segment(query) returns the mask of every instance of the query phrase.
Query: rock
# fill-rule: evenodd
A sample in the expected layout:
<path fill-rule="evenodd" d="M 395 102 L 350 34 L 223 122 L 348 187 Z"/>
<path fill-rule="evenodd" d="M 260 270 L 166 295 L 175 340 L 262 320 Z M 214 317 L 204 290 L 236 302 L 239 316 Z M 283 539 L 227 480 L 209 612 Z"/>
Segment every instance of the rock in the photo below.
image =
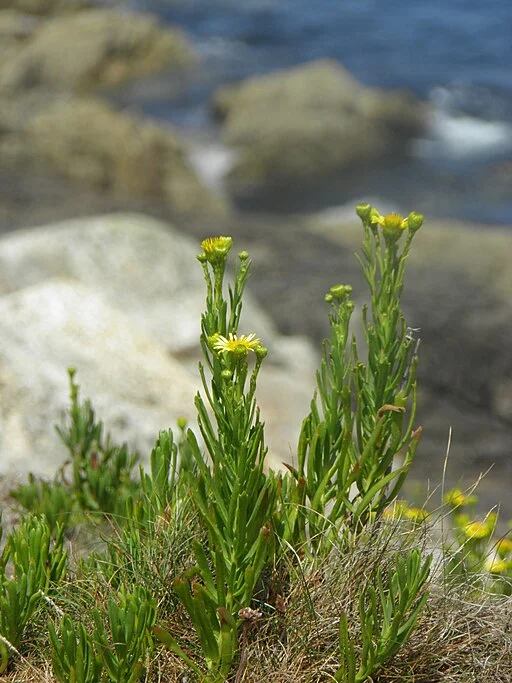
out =
<path fill-rule="evenodd" d="M 301 425 L 304 418 L 309 414 L 311 402 L 316 385 L 316 373 L 319 363 L 319 355 L 311 341 L 307 337 L 291 336 L 279 336 L 273 340 L 271 353 L 267 363 L 263 365 L 258 382 L 258 402 L 261 407 L 262 418 L 265 422 L 266 443 L 269 448 L 269 466 L 273 469 L 284 469 L 284 463 L 297 465 L 297 448 Z"/>
<path fill-rule="evenodd" d="M 13 10 L 0 10 L 0 38 L 3 52 L 11 41 L 13 43 L 19 43 L 27 40 L 34 32 L 39 25 L 39 19 L 30 15 L 21 13 Z"/>
<path fill-rule="evenodd" d="M 112 433 L 147 455 L 159 429 L 169 427 L 181 414 L 194 422 L 193 396 L 200 386 L 197 370 L 199 326 L 205 295 L 201 266 L 195 261 L 197 245 L 168 226 L 144 217 L 119 215 L 74 221 L 10 234 L 0 239 L 0 381 L 2 396 L 0 411 L 0 475 L 33 471 L 51 476 L 65 456 L 51 428 L 67 405 L 66 366 L 77 366 L 79 382 Z M 260 375 L 258 398 L 265 422 L 272 467 L 292 458 L 302 418 L 306 415 L 313 390 L 316 355 L 307 339 L 279 337 L 272 323 L 247 294 L 241 332 L 256 332 L 271 350 Z"/>
<path fill-rule="evenodd" d="M 93 6 L 100 3 L 96 0 L 2 0 L 2 8 L 9 9 L 13 9 L 24 13 L 36 15 L 50 15 L 56 13 L 66 13 Z"/>
<path fill-rule="evenodd" d="M 188 159 L 185 147 L 171 128 L 145 122 L 137 117 L 119 113 L 101 100 L 64 98 L 49 101 L 29 95 L 24 98 L 9 102 L 0 116 L 0 163 L 22 165 L 49 170 L 59 175 L 90 186 L 101 192 L 133 197 L 154 199 L 169 205 L 176 214 L 220 219 L 230 213 L 227 203 L 200 183 Z"/>
<path fill-rule="evenodd" d="M 78 367 L 78 380 L 82 387 L 83 397 L 90 396 L 99 415 L 117 440 L 129 442 L 130 446 L 147 456 L 159 430 L 173 425 L 180 415 L 191 418 L 193 414 L 193 397 L 197 388 L 189 374 L 127 316 L 107 306 L 97 294 L 76 282 L 54 279 L 0 298 L 0 385 L 3 391 L 0 412 L 0 474 L 11 475 L 31 472 L 51 477 L 66 458 L 66 453 L 52 428 L 68 405 L 66 366 Z"/>
<path fill-rule="evenodd" d="M 16 58 L 23 46 L 31 37 L 39 24 L 39 18 L 12 10 L 0 10 L 0 77 L 1 79 L 2 65 L 7 63 Z M 2 117 L 3 105 L 0 109 L 0 117 Z"/>
<path fill-rule="evenodd" d="M 227 201 L 202 183 L 189 160 L 189 152 L 169 125 L 146 122 L 136 116 L 119 113 L 101 100 L 76 96 L 77 91 L 112 85 L 147 74 L 166 66 L 183 70 L 195 62 L 196 58 L 189 43 L 180 30 L 161 27 L 153 16 L 101 8 L 91 8 L 73 12 L 66 10 L 79 7 L 81 0 L 70 2 L 21 0 L 8 5 L 27 12 L 34 11 L 38 16 L 23 14 L 13 9 L 2 9 L 0 15 L 0 168 L 25 168 L 28 172 L 47 173 L 85 185 L 102 194 L 139 200 L 149 200 L 168 205 L 174 214 L 181 217 L 223 220 L 230 212 Z"/>
<path fill-rule="evenodd" d="M 212 103 L 214 113 L 223 120 L 236 116 L 237 110 L 244 110 L 253 108 L 260 109 L 271 101 L 273 105 L 272 112 L 290 108 L 295 104 L 299 110 L 316 110 L 319 114 L 333 109 L 353 111 L 357 106 L 356 101 L 364 88 L 337 62 L 329 60 L 322 60 L 301 65 L 290 69 L 250 78 L 238 85 L 222 86 L 214 95 Z"/>
<path fill-rule="evenodd" d="M 19 92 L 29 88 L 40 87 L 61 90 L 81 90 L 103 86 L 109 86 L 153 72 L 167 66 L 180 69 L 191 66 L 196 59 L 187 39 L 179 29 L 161 27 L 156 19 L 149 15 L 98 8 L 81 11 L 43 21 L 15 53 L 8 52 L 0 62 L 0 89 L 9 92 Z"/>
<path fill-rule="evenodd" d="M 388 154 L 402 154 L 410 138 L 420 134 L 426 124 L 426 107 L 411 95 L 400 92 L 387 93 L 362 86 L 341 66 L 334 61 L 322 60 L 281 72 L 249 79 L 238 86 L 225 86 L 216 93 L 213 100 L 213 110 L 224 122 L 224 141 L 238 151 L 238 157 L 228 177 L 234 186 L 257 185 L 307 179 L 319 175 L 342 170 L 350 165 L 376 159 Z"/>
<path fill-rule="evenodd" d="M 200 315 L 204 308 L 205 292 L 202 268 L 195 258 L 201 245 L 184 236 L 166 224 L 144 216 L 115 214 L 106 216 L 65 221 L 59 224 L 19 231 L 3 236 L 0 240 L 0 296 L 55 278 L 71 279 L 96 292 L 106 306 L 123 312 L 143 331 L 171 353 L 185 356 L 196 355 L 199 347 Z M 275 329 L 269 318 L 261 313 L 248 294 L 245 308 L 247 321 L 255 326 L 243 331 L 255 332 L 272 347 L 272 339 L 276 337 Z"/>

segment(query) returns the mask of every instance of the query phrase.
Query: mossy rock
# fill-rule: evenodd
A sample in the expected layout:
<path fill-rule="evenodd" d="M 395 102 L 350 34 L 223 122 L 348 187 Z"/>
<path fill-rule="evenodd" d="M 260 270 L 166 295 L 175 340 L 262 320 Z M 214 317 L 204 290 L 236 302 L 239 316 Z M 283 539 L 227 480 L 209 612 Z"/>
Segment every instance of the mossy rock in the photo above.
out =
<path fill-rule="evenodd" d="M 156 18 L 150 15 L 97 8 L 54 17 L 41 21 L 28 40 L 23 43 L 15 53 L 7 53 L 0 62 L 0 88 L 9 92 L 18 92 L 29 88 L 42 87 L 60 90 L 82 90 L 113 85 L 160 70 L 165 67 L 180 69 L 192 66 L 196 61 L 195 53 L 183 32 L 179 29 L 161 26 Z"/>
<path fill-rule="evenodd" d="M 329 60 L 322 60 L 288 70 L 249 79 L 236 86 L 225 86 L 215 93 L 212 103 L 213 112 L 224 122 L 223 134 L 225 142 L 239 153 L 228 177 L 234 187 L 248 185 L 258 186 L 307 179 L 380 158 L 386 155 L 403 153 L 410 138 L 420 134 L 426 125 L 427 107 L 408 93 L 398 92 L 387 93 L 360 85 L 341 65 Z"/>

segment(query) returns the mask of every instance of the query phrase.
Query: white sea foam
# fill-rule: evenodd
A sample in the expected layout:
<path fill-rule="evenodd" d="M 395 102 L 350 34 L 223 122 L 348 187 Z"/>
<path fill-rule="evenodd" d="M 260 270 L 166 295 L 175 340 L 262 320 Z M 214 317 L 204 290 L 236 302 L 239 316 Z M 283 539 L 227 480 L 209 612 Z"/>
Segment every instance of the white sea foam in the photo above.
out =
<path fill-rule="evenodd" d="M 469 114 L 460 108 L 464 103 L 460 91 L 453 91 L 443 88 L 435 88 L 431 94 L 432 111 L 426 137 L 414 141 L 412 151 L 414 155 L 422 158 L 441 157 L 461 158 L 489 154 L 512 149 L 512 124 L 499 119 L 483 118 Z M 466 99 L 469 94 L 465 93 Z"/>
<path fill-rule="evenodd" d="M 413 144 L 413 155 L 421 157 L 430 157 L 435 156 L 448 157 L 464 157 L 512 149 L 512 126 L 508 123 L 497 121 L 487 121 L 467 116 L 452 116 L 443 112 L 434 112 L 429 127 L 429 137 L 416 140 Z"/>
<path fill-rule="evenodd" d="M 222 182 L 223 178 L 232 166 L 235 159 L 236 153 L 219 143 L 201 143 L 193 146 L 189 154 L 189 159 L 191 164 L 204 185 L 214 190 L 218 190 L 222 189 Z"/>
<path fill-rule="evenodd" d="M 217 36 L 202 39 L 195 42 L 195 48 L 200 53 L 203 58 L 231 58 L 234 56 L 238 57 L 246 51 L 246 47 L 242 41 L 232 40 Z"/>

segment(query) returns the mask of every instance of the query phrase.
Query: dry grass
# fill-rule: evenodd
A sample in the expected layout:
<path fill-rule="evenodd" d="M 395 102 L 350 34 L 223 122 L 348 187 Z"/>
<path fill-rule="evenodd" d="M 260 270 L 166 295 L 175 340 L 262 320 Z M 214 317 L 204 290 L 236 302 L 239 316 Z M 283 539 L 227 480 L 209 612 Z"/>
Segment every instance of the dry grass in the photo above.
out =
<path fill-rule="evenodd" d="M 343 610 L 348 616 L 352 637 L 358 642 L 358 597 L 365 582 L 373 582 L 375 566 L 391 566 L 394 550 L 421 545 L 426 553 L 433 542 L 425 530 L 406 528 L 395 522 L 369 531 L 349 548 L 334 551 L 324 566 L 308 568 L 291 561 L 279 577 L 267 575 L 260 592 L 262 618 L 246 624 L 240 636 L 240 658 L 231 678 L 231 683 L 316 683 L 332 681 L 339 664 L 338 641 L 339 616 Z M 478 592 L 468 584 L 445 585 L 440 571 L 434 571 L 429 588 L 429 599 L 410 640 L 374 677 L 373 683 L 472 683 L 509 683 L 512 679 L 512 598 Z M 9 674 L 0 679 L 6 683 L 53 683 L 44 626 L 48 613 L 32 628 L 20 657 L 15 657 Z M 198 683 L 180 660 L 160 646 L 156 646 L 144 680 L 148 683 Z M 82 615 L 95 600 L 101 603 L 109 598 L 108 586 L 93 586 L 89 580 L 77 576 L 77 582 L 68 585 L 61 606 L 68 605 L 69 614 Z M 163 609 L 162 620 L 187 649 L 190 655 L 200 661 L 193 632 L 183 611 L 168 604 Z M 74 603 L 66 602 L 74 596 Z"/>
<path fill-rule="evenodd" d="M 438 573 L 431 582 L 429 599 L 411 639 L 374 679 L 374 683 L 434 683 L 438 681 L 458 683 L 503 683 L 512 681 L 512 598 L 490 594 L 478 596 L 469 585 L 445 587 Z M 387 538 L 385 545 L 368 543 L 347 554 L 332 558 L 320 577 L 316 575 L 306 584 L 296 584 L 289 595 L 285 621 L 286 642 L 276 637 L 268 623 L 248 649 L 248 663 L 243 681 L 254 683 L 265 680 L 278 682 L 313 683 L 331 680 L 338 666 L 338 629 L 340 612 L 345 611 L 353 628 L 352 634 L 357 637 L 357 599 L 362 583 L 371 579 L 375 562 L 389 562 L 391 548 Z"/>

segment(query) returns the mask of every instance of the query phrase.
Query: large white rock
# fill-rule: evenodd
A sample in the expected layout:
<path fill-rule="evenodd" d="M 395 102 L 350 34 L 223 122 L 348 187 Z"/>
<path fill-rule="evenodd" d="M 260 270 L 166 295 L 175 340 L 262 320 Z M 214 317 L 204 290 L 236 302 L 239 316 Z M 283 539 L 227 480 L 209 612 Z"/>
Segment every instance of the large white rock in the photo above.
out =
<path fill-rule="evenodd" d="M 199 346 L 200 316 L 205 304 L 205 289 L 202 269 L 195 257 L 201 246 L 164 223 L 145 216 L 113 214 L 94 218 L 82 218 L 40 228 L 23 230 L 3 236 L 0 240 L 0 295 L 33 285 L 51 278 L 70 278 L 94 290 L 106 305 L 123 312 L 138 326 L 172 353 L 188 354 Z M 248 333 L 255 332 L 270 347 L 277 334 L 271 320 L 259 310 L 249 294 L 245 301 L 245 319 L 248 326 L 240 331 Z"/>
<path fill-rule="evenodd" d="M 113 215 L 72 221 L 11 234 L 0 239 L 0 474 L 25 476 L 30 471 L 51 477 L 67 456 L 52 427 L 69 405 L 66 367 L 76 366 L 83 396 L 91 399 L 98 415 L 117 441 L 126 441 L 146 458 L 159 431 L 175 424 L 177 417 L 184 416 L 195 425 L 194 396 L 200 385 L 197 369 L 200 314 L 204 307 L 205 290 L 201 265 L 194 260 L 199 245 L 164 224 L 142 216 Z M 270 453 L 269 464 L 274 467 L 292 460 L 302 419 L 307 413 L 314 383 L 315 355 L 307 339 L 280 337 L 269 319 L 247 294 L 243 332 L 256 332 L 271 350 L 260 375 L 258 398 Z"/>
<path fill-rule="evenodd" d="M 73 281 L 55 280 L 45 282 L 2 297 L 0 302 L 0 474 L 11 475 L 31 471 L 37 474 L 53 475 L 67 455 L 52 428 L 69 405 L 66 367 L 75 366 L 79 370 L 77 378 L 82 388 L 82 397 L 91 397 L 98 414 L 118 441 L 128 441 L 131 447 L 147 456 L 159 430 L 172 426 L 181 414 L 191 420 L 194 414 L 193 399 L 197 386 L 187 371 L 128 317 L 106 305 L 96 293 Z"/>

